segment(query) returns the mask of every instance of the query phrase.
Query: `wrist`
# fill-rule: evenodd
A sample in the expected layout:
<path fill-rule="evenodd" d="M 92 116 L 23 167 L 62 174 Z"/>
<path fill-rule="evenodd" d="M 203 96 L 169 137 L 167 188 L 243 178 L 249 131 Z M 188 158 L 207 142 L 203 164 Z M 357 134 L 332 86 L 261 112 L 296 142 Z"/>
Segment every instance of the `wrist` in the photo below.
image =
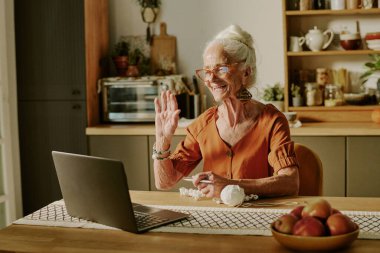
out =
<path fill-rule="evenodd" d="M 171 138 L 168 138 L 163 136 L 161 137 L 156 137 L 155 148 L 155 149 L 160 151 L 163 150 L 168 150 L 170 148 L 171 142 Z"/>

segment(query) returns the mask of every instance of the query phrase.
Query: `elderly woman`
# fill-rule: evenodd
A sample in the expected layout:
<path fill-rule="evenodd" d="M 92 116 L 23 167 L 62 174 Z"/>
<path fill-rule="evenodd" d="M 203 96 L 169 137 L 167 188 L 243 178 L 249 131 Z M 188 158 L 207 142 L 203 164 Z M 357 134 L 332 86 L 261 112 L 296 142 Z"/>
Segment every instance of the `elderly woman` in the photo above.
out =
<path fill-rule="evenodd" d="M 199 173 L 193 177 L 193 184 L 208 197 L 219 197 L 223 188 L 228 185 L 238 185 L 243 188 L 246 194 L 255 194 L 263 196 L 296 195 L 299 187 L 298 166 L 294 151 L 294 144 L 291 140 L 288 123 L 283 114 L 270 104 L 265 105 L 253 99 L 248 89 L 254 84 L 256 71 L 252 36 L 238 26 L 232 25 L 220 33 L 206 46 L 203 56 L 204 67 L 196 72 L 197 76 L 201 79 L 210 91 L 218 105 L 210 108 L 197 118 L 187 129 L 187 135 L 171 155 L 170 150 L 171 141 L 178 124 L 179 112 L 175 96 L 169 92 L 163 92 L 160 99 L 155 100 L 156 116 L 155 120 L 156 134 L 156 142 L 153 148 L 155 182 L 157 189 L 169 189 L 196 167 L 202 159 L 204 163 L 203 172 Z M 211 183 L 199 182 L 203 179 L 209 179 Z"/>

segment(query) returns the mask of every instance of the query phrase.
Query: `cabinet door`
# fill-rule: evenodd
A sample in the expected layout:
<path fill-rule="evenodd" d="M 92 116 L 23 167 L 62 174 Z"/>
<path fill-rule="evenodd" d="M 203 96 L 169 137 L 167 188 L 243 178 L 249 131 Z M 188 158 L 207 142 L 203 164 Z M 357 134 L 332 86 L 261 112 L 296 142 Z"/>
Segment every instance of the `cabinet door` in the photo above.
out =
<path fill-rule="evenodd" d="M 22 100 L 52 100 L 59 99 L 72 100 L 76 99 L 81 100 L 85 99 L 85 68 L 84 15 L 84 1 L 74 0 L 15 0 L 15 26 L 16 36 L 18 97 Z"/>
<path fill-rule="evenodd" d="M 28 214 L 54 201 L 62 198 L 51 154 L 52 150 L 85 154 L 87 153 L 87 147 L 85 131 L 86 124 L 85 119 L 85 102 L 41 101 L 19 101 L 19 123 L 22 187 L 24 214 Z"/>
<path fill-rule="evenodd" d="M 347 196 L 360 197 L 380 197 L 380 189 L 379 185 L 380 177 L 380 137 L 347 137 Z"/>
<path fill-rule="evenodd" d="M 318 154 L 322 162 L 323 168 L 323 195 L 328 196 L 345 196 L 345 175 L 346 177 L 345 168 L 345 137 L 291 137 L 294 142 L 302 144 L 308 147 Z"/>
<path fill-rule="evenodd" d="M 148 136 L 89 136 L 89 151 L 91 155 L 120 160 L 123 162 L 127 176 L 128 184 L 130 190 L 149 190 L 149 175 L 148 152 Z"/>
<path fill-rule="evenodd" d="M 150 190 L 154 191 L 159 190 L 155 187 L 154 176 L 153 159 L 151 159 L 153 153 L 152 152 L 152 148 L 155 141 L 155 136 L 149 136 L 149 153 L 150 175 Z M 170 191 L 178 191 L 178 189 L 182 187 L 191 188 L 195 188 L 191 182 L 187 182 L 187 181 L 182 180 L 176 184 Z M 171 150 L 174 150 L 177 145 L 186 137 L 184 136 L 174 136 L 172 141 Z M 201 161 L 195 169 L 191 172 L 189 176 L 191 176 L 200 172 L 203 170 L 203 161 Z"/>

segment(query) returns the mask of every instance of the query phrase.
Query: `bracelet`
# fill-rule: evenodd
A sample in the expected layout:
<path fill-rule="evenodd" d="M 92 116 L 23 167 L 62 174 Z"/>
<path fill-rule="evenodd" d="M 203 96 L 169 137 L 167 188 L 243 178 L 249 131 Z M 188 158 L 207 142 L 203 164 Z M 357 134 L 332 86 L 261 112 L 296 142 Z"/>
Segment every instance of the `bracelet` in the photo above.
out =
<path fill-rule="evenodd" d="M 154 143 L 153 146 L 153 154 L 164 155 L 169 153 L 170 155 L 170 145 L 169 148 L 167 150 L 161 151 L 157 151 L 156 148 L 156 143 Z"/>
<path fill-rule="evenodd" d="M 157 154 L 153 154 L 152 157 L 152 159 L 157 160 L 161 160 L 159 161 L 164 160 L 170 159 L 169 158 L 169 156 L 166 157 L 162 157 Z"/>
<path fill-rule="evenodd" d="M 157 160 L 165 160 L 169 159 L 170 153 L 171 153 L 170 150 L 170 145 L 169 148 L 167 150 L 161 151 L 157 151 L 156 148 L 156 143 L 154 143 L 153 146 L 153 152 L 152 159 Z M 166 157 L 163 157 L 164 156 Z"/>

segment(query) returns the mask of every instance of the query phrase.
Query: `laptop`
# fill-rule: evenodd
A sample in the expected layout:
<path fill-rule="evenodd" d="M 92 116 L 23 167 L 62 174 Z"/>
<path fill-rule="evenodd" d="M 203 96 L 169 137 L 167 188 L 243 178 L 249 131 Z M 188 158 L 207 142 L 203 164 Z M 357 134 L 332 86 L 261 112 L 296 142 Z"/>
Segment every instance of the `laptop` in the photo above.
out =
<path fill-rule="evenodd" d="M 127 181 L 127 178 L 122 161 L 96 157 L 55 151 L 51 151 L 64 201 L 69 215 L 135 233 L 139 233 L 144 232 L 156 227 L 178 221 L 190 216 L 187 214 L 159 208 L 155 208 L 131 202 Z"/>

